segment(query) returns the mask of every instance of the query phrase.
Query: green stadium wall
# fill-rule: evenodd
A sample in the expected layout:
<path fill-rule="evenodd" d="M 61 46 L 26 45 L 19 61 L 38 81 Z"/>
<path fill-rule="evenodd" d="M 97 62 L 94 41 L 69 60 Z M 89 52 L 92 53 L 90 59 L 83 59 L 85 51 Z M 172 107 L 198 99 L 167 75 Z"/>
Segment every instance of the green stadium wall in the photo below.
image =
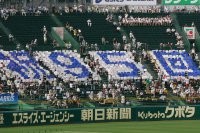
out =
<path fill-rule="evenodd" d="M 98 108 L 76 109 L 54 110 L 50 110 L 32 111 L 28 111 L 4 112 L 0 112 L 0 127 L 19 126 L 31 126 L 44 125 L 57 124 L 80 123 L 105 122 L 124 121 L 144 121 L 167 120 L 199 120 L 200 118 L 200 106 L 162 106 L 158 107 L 136 107 L 128 108 L 130 107 L 118 108 Z"/>
<path fill-rule="evenodd" d="M 200 36 L 198 31 L 195 25 L 195 44 L 197 49 L 195 50 L 198 52 L 200 52 Z"/>

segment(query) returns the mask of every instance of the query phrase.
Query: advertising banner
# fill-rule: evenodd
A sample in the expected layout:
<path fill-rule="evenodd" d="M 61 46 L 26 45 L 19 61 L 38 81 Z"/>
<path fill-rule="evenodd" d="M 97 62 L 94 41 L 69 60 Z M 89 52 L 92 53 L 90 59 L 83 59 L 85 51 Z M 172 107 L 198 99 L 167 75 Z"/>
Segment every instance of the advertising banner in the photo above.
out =
<path fill-rule="evenodd" d="M 17 104 L 18 102 L 18 94 L 16 93 L 11 94 L 9 93 L 2 93 L 4 94 L 0 94 L 0 105 L 5 104 Z"/>
<path fill-rule="evenodd" d="M 199 105 L 198 107 L 192 106 L 168 106 L 164 107 L 140 107 L 135 109 L 137 110 L 133 113 L 137 113 L 133 116 L 135 116 L 134 120 L 141 121 L 145 120 L 149 121 L 154 120 L 195 120 L 200 118 L 199 109 L 200 109 Z"/>
<path fill-rule="evenodd" d="M 93 0 L 93 5 L 155 5 L 157 4 L 157 0 Z"/>
<path fill-rule="evenodd" d="M 31 111 L 5 112 L 0 112 L 0 127 L 3 126 L 22 126 L 41 125 L 57 124 L 78 123 L 96 122 L 111 121 L 124 121 L 131 120 L 132 118 L 132 109 L 130 108 L 97 108 L 93 109 L 76 109 L 56 110 L 35 111 Z"/>
<path fill-rule="evenodd" d="M 184 30 L 188 39 L 195 39 L 195 27 L 184 27 Z"/>
<path fill-rule="evenodd" d="M 7 112 L 0 112 L 0 127 L 13 126 L 22 126 L 43 125 L 56 124 L 79 123 L 97 122 L 122 121 L 141 121 L 164 120 L 200 120 L 200 106 L 163 106 L 159 107 L 149 107 L 117 108 L 101 108 L 75 109 L 55 110 L 33 111 L 29 111 Z"/>
<path fill-rule="evenodd" d="M 200 0 L 163 0 L 163 3 L 161 4 L 166 5 L 200 5 Z"/>

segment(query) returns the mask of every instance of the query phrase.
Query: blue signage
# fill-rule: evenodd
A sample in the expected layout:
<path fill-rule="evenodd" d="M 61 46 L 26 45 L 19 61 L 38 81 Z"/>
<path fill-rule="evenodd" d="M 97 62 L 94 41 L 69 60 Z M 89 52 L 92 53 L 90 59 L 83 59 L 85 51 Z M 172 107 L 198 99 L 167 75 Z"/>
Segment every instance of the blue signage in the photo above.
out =
<path fill-rule="evenodd" d="M 18 94 L 16 93 L 11 94 L 9 93 L 3 93 L 1 94 L 0 95 L 0 104 L 17 104 L 18 102 Z"/>

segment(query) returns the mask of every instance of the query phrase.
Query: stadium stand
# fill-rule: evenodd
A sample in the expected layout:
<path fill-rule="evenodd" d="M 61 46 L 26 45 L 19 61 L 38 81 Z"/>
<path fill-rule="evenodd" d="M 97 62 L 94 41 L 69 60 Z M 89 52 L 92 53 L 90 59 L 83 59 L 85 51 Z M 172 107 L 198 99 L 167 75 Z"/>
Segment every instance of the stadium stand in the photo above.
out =
<path fill-rule="evenodd" d="M 171 25 L 166 24 L 154 26 L 155 25 L 148 25 L 136 24 L 132 26 L 128 24 L 128 25 L 121 27 L 128 33 L 130 33 L 131 30 L 135 36 L 135 37 L 137 41 L 148 45 L 148 49 L 158 49 L 160 45 L 160 43 L 166 43 L 164 44 L 171 43 L 176 44 L 176 40 L 175 36 L 171 36 L 166 32 L 167 28 L 171 28 L 173 27 L 173 23 L 169 24 Z M 154 18 L 160 18 L 165 17 L 169 14 L 164 13 L 148 14 L 143 13 L 139 13 L 137 14 L 127 14 L 130 16 L 134 18 Z M 173 45 L 173 50 L 175 47 L 175 45 Z M 166 48 L 169 49 L 169 48 L 170 47 Z"/>
<path fill-rule="evenodd" d="M 8 16 L 2 16 L 0 24 L 1 45 L 0 58 L 0 92 L 9 93 L 18 92 L 21 102 L 35 103 L 37 100 L 47 104 L 41 108 L 63 108 L 84 107 L 113 106 L 159 105 L 180 104 L 180 97 L 190 103 L 195 103 L 193 96 L 198 97 L 200 93 L 198 84 L 200 74 L 197 58 L 194 62 L 193 53 L 188 53 L 184 50 L 176 50 L 182 48 L 178 48 L 175 44 L 181 40 L 178 36 L 172 19 L 169 13 L 158 11 L 155 13 L 145 11 L 144 13 L 127 13 L 134 18 L 156 19 L 154 18 L 170 18 L 170 22 L 166 24 L 151 25 L 139 24 L 134 25 L 124 24 L 118 20 L 120 15 L 126 18 L 126 13 L 123 9 L 111 12 L 104 11 L 99 7 L 95 7 L 84 12 L 73 10 L 68 12 L 64 10 L 51 14 L 40 14 L 37 12 L 23 16 L 24 10 L 20 11 L 15 15 L 4 18 Z M 67 50 L 67 46 L 64 48 L 59 47 L 59 42 L 55 42 L 55 38 L 50 33 L 52 27 L 64 27 L 79 44 L 76 48 L 72 42 L 72 50 Z M 194 19 L 200 14 L 190 14 L 177 13 L 180 25 L 189 24 L 194 21 L 195 25 L 199 29 L 198 19 Z M 167 28 L 174 29 L 173 34 L 167 32 Z M 47 43 L 44 42 L 44 34 L 47 35 Z M 128 43 L 133 43 L 131 37 L 135 39 L 134 46 Z M 171 46 L 163 48 L 163 43 L 166 46 Z M 172 97 L 179 99 L 175 101 Z M 130 36 L 131 31 L 134 37 Z M 145 47 L 141 46 L 146 43 Z"/>
<path fill-rule="evenodd" d="M 56 24 L 51 19 L 51 17 L 47 16 L 36 16 L 38 17 L 32 16 L 13 16 L 8 19 L 9 20 L 3 21 L 2 20 L 2 25 L 6 26 L 4 27 L 9 27 L 10 34 L 12 34 L 13 35 L 15 39 L 14 43 L 6 41 L 4 42 L 4 48 L 8 50 L 12 50 L 16 49 L 18 43 L 21 44 L 21 49 L 25 49 L 27 44 L 29 44 L 36 39 L 37 39 L 37 46 L 35 46 L 35 49 L 43 50 L 47 49 L 52 50 L 51 39 L 52 38 L 48 37 L 48 42 L 47 42 L 49 45 L 44 44 L 43 35 L 43 31 L 42 33 L 43 26 L 46 26 L 48 31 L 50 32 L 50 28 L 56 26 Z M 5 44 L 9 44 L 7 45 L 5 45 Z M 12 24 L 15 23 L 14 25 Z M 7 36 L 8 39 L 8 34 Z M 3 35 L 5 36 L 5 34 Z"/>
<path fill-rule="evenodd" d="M 97 44 L 100 50 L 112 50 L 113 48 L 112 41 L 113 43 L 113 38 L 119 38 L 118 41 L 121 42 L 122 42 L 121 35 L 119 32 L 116 32 L 116 29 L 114 25 L 110 23 L 107 22 L 105 18 L 106 18 L 106 15 L 101 13 L 100 14 L 96 13 L 86 13 L 82 14 L 78 13 L 74 13 L 70 14 L 67 14 L 67 17 L 63 16 L 58 16 L 58 19 L 64 24 L 69 23 L 72 27 L 76 29 L 80 29 L 82 33 L 84 39 L 89 45 L 91 48 L 91 45 L 95 45 Z M 106 41 L 107 44 L 105 45 L 102 44 L 102 37 L 104 37 Z M 90 18 L 92 25 L 93 26 L 89 27 L 87 22 Z M 77 39 L 78 41 L 78 38 Z"/>

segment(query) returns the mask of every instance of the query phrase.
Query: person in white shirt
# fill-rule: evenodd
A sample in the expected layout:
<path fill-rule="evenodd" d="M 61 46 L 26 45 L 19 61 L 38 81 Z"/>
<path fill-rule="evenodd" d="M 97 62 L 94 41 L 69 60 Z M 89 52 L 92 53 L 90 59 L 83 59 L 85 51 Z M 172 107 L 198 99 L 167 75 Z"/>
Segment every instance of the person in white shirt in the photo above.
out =
<path fill-rule="evenodd" d="M 173 28 L 172 27 L 171 32 L 174 34 L 176 30 Z"/>
<path fill-rule="evenodd" d="M 47 31 L 46 26 L 43 26 L 43 34 L 47 34 Z"/>
<path fill-rule="evenodd" d="M 118 17 L 118 21 L 121 21 L 122 17 L 120 14 Z"/>
<path fill-rule="evenodd" d="M 74 85 L 73 84 L 71 81 L 69 85 L 70 87 L 70 89 L 72 89 Z"/>
<path fill-rule="evenodd" d="M 65 8 L 65 13 L 69 13 L 69 9 L 66 5 Z"/>
<path fill-rule="evenodd" d="M 94 100 L 94 94 L 92 90 L 89 95 L 90 100 Z"/>
<path fill-rule="evenodd" d="M 126 44 L 127 40 L 126 35 L 123 35 L 122 38 L 124 44 Z"/>
<path fill-rule="evenodd" d="M 130 31 L 129 36 L 131 40 L 134 38 L 135 38 L 132 32 L 133 31 Z"/>
<path fill-rule="evenodd" d="M 167 28 L 166 32 L 167 32 L 169 36 L 171 33 L 171 29 L 169 28 Z"/>
<path fill-rule="evenodd" d="M 124 105 L 126 101 L 125 98 L 126 97 L 122 95 L 121 98 L 121 104 L 123 104 Z"/>
<path fill-rule="evenodd" d="M 194 59 L 195 55 L 195 48 L 192 48 L 191 51 L 191 55 Z"/>
<path fill-rule="evenodd" d="M 125 19 L 129 18 L 128 17 L 128 13 L 125 14 Z"/>
<path fill-rule="evenodd" d="M 34 45 L 37 45 L 37 39 L 34 40 Z"/>
<path fill-rule="evenodd" d="M 99 100 L 103 98 L 103 92 L 101 91 L 100 90 L 98 94 L 97 92 L 97 97 Z"/>
<path fill-rule="evenodd" d="M 119 26 L 115 29 L 118 31 L 120 31 L 121 28 Z"/>
<path fill-rule="evenodd" d="M 14 41 L 14 36 L 11 34 L 9 34 L 9 38 L 8 36 L 10 42 L 13 41 Z"/>
<path fill-rule="evenodd" d="M 91 27 L 92 26 L 92 22 L 89 18 L 87 21 L 88 26 Z"/>
<path fill-rule="evenodd" d="M 24 10 L 22 7 L 21 14 L 22 16 L 26 16 L 25 8 Z"/>
<path fill-rule="evenodd" d="M 104 44 L 105 46 L 106 42 L 105 37 L 102 37 L 101 40 L 102 44 Z"/>
<path fill-rule="evenodd" d="M 195 48 L 195 43 L 194 44 L 193 42 L 192 47 Z"/>
<path fill-rule="evenodd" d="M 44 43 L 45 45 L 47 41 L 47 37 L 46 34 L 43 34 Z"/>
<path fill-rule="evenodd" d="M 195 61 L 198 61 L 199 58 L 197 53 L 195 56 Z"/>

